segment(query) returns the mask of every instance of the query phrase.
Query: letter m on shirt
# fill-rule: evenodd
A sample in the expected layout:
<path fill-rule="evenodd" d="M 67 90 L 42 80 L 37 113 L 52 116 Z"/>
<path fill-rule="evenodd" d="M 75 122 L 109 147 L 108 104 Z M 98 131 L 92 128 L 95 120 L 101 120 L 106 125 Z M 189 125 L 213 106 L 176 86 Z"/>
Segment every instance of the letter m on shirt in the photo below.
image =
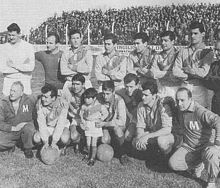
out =
<path fill-rule="evenodd" d="M 190 121 L 189 124 L 189 128 L 192 130 L 199 130 L 199 126 L 197 121 Z"/>
<path fill-rule="evenodd" d="M 23 112 L 28 112 L 29 110 L 29 109 L 28 105 L 23 105 Z"/>

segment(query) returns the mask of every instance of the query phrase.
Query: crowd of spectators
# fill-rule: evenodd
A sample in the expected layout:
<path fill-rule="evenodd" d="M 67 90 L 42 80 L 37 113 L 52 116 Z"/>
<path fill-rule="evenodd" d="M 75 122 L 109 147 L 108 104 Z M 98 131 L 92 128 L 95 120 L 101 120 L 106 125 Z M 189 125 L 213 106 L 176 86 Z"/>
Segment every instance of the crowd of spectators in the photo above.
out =
<path fill-rule="evenodd" d="M 177 37 L 176 41 L 176 45 L 187 45 L 189 40 L 189 34 L 187 31 L 187 27 L 192 20 L 200 20 L 205 26 L 206 30 L 205 43 L 208 45 L 212 45 L 214 41 L 213 36 L 215 29 L 220 26 L 220 4 L 206 4 L 203 3 L 199 4 L 188 4 L 164 6 L 147 6 L 131 7 L 123 9 L 110 9 L 106 10 L 96 9 L 85 11 L 79 11 L 75 10 L 70 12 L 63 12 L 61 16 L 57 16 L 57 14 L 49 18 L 36 29 L 31 29 L 30 42 L 37 44 L 45 44 L 45 28 L 47 24 L 47 31 L 56 30 L 59 34 L 61 39 L 61 43 L 65 45 L 66 37 L 66 26 L 68 29 L 75 28 L 81 29 L 84 34 L 84 43 L 87 44 L 88 40 L 87 34 L 88 30 L 88 25 L 90 22 L 90 44 L 102 44 L 102 37 L 107 32 L 112 31 L 112 26 L 114 22 L 114 33 L 118 36 L 119 44 L 132 44 L 132 35 L 138 31 L 138 24 L 141 31 L 148 33 L 150 37 L 149 44 L 155 45 L 159 44 L 159 33 L 164 30 L 171 30 L 175 32 Z"/>

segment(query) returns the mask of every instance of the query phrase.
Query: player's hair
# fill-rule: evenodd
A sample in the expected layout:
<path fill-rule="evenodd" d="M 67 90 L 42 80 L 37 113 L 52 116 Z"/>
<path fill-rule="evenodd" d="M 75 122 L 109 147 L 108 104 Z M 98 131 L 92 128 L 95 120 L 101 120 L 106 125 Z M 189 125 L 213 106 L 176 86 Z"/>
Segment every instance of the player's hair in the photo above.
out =
<path fill-rule="evenodd" d="M 190 30 L 195 29 L 197 29 L 198 28 L 201 33 L 205 32 L 205 30 L 204 25 L 200 22 L 196 21 L 192 21 L 189 26 L 189 28 Z"/>
<path fill-rule="evenodd" d="M 117 36 L 112 33 L 108 33 L 104 35 L 104 41 L 107 40 L 112 40 L 112 43 L 115 44 L 117 43 Z"/>
<path fill-rule="evenodd" d="M 133 81 L 134 81 L 136 85 L 139 83 L 139 79 L 138 76 L 132 73 L 128 73 L 124 78 L 124 83 L 127 84 Z"/>
<path fill-rule="evenodd" d="M 110 80 L 106 80 L 108 81 L 103 81 L 102 86 L 102 90 L 104 91 L 108 91 L 109 90 L 113 92 L 115 90 L 114 81 Z"/>
<path fill-rule="evenodd" d="M 83 96 L 83 100 L 85 100 L 85 98 L 95 98 L 96 97 L 98 93 L 96 89 L 94 88 L 90 88 L 86 89 L 82 96 Z"/>
<path fill-rule="evenodd" d="M 150 79 L 152 80 L 148 80 L 144 82 L 141 86 L 142 86 L 143 91 L 148 90 L 150 90 L 151 94 L 153 95 L 158 93 L 158 89 L 157 85 L 156 80 Z"/>
<path fill-rule="evenodd" d="M 75 81 L 80 81 L 83 85 L 85 82 L 85 77 L 81 74 L 79 73 L 75 75 L 72 77 L 72 82 Z"/>
<path fill-rule="evenodd" d="M 48 38 L 52 36 L 56 37 L 55 38 L 55 43 L 60 43 L 60 37 L 58 33 L 54 32 L 49 32 L 48 34 Z"/>
<path fill-rule="evenodd" d="M 176 92 L 176 96 L 178 92 L 181 92 L 186 91 L 189 98 L 192 98 L 192 93 L 188 88 L 184 87 L 182 87 L 178 88 L 178 90 Z"/>
<path fill-rule="evenodd" d="M 216 29 L 216 30 L 214 34 L 214 35 L 215 40 L 220 40 L 220 28 Z"/>
<path fill-rule="evenodd" d="M 20 27 L 15 23 L 10 24 L 7 28 L 8 32 L 12 32 L 15 31 L 19 34 L 21 30 L 20 31 Z"/>
<path fill-rule="evenodd" d="M 133 36 L 133 40 L 141 39 L 143 43 L 150 41 L 149 40 L 149 36 L 146 34 L 148 33 L 140 32 L 138 33 L 137 33 Z"/>
<path fill-rule="evenodd" d="M 44 94 L 49 93 L 47 92 L 51 92 L 50 97 L 51 95 L 51 98 L 55 97 L 56 99 L 58 95 L 58 91 L 56 87 L 50 84 L 45 84 L 41 89 L 41 93 Z"/>
<path fill-rule="evenodd" d="M 171 31 L 163 31 L 160 35 L 161 39 L 163 37 L 169 36 L 169 39 L 172 41 L 176 40 L 175 39 L 175 33 Z"/>
<path fill-rule="evenodd" d="M 17 81 L 13 82 L 12 86 L 15 85 L 17 85 L 21 87 L 22 91 L 24 91 L 24 86 L 21 81 Z"/>
<path fill-rule="evenodd" d="M 75 34 L 79 34 L 81 38 L 82 36 L 82 34 L 79 29 L 71 29 L 69 32 L 69 38 L 71 38 L 71 36 Z"/>

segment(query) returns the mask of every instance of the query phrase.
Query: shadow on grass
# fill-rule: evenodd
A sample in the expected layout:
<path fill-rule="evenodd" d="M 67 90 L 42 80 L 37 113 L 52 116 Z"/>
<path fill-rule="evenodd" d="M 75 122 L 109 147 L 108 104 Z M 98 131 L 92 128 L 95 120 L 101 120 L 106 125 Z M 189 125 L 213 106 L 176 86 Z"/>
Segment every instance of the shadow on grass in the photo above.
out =
<path fill-rule="evenodd" d="M 144 151 L 137 151 L 137 150 L 130 152 L 130 154 L 129 155 L 134 158 L 140 160 L 145 161 L 145 167 L 154 172 L 161 173 L 170 173 L 170 174 L 174 173 L 180 176 L 182 176 L 186 178 L 191 179 L 197 182 L 201 187 L 204 187 L 208 184 L 202 179 L 193 177 L 192 175 L 185 171 L 181 172 L 175 172 L 168 167 L 168 161 L 170 156 L 166 156 L 160 152 L 159 148 L 148 148 L 148 150 Z"/>

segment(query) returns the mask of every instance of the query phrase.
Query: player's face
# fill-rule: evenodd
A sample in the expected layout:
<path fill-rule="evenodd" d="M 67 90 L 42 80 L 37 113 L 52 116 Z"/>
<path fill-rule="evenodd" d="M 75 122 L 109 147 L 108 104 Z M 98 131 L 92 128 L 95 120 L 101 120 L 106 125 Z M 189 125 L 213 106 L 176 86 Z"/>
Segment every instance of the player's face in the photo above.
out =
<path fill-rule="evenodd" d="M 114 93 L 112 91 L 108 90 L 105 90 L 103 91 L 104 97 L 105 102 L 110 102 L 112 98 Z"/>
<path fill-rule="evenodd" d="M 9 43 L 13 44 L 17 43 L 20 39 L 20 34 L 16 32 L 18 31 L 11 31 L 13 32 L 8 32 L 8 39 Z"/>
<path fill-rule="evenodd" d="M 81 46 L 82 38 L 79 33 L 74 33 L 76 34 L 71 35 L 70 39 L 71 45 L 75 48 L 77 48 Z"/>
<path fill-rule="evenodd" d="M 41 101 L 43 106 L 45 106 L 45 107 L 50 105 L 57 99 L 55 97 L 51 97 L 51 91 L 48 92 L 44 94 L 42 94 Z"/>
<path fill-rule="evenodd" d="M 161 46 L 164 51 L 168 51 L 173 47 L 174 43 L 174 41 L 171 41 L 169 36 L 165 36 L 161 38 Z"/>
<path fill-rule="evenodd" d="M 218 41 L 216 42 L 214 50 L 216 58 L 219 60 L 220 58 L 220 40 L 216 40 Z"/>
<path fill-rule="evenodd" d="M 90 97 L 91 98 L 85 98 L 85 101 L 86 105 L 90 105 L 94 102 L 94 98 Z"/>
<path fill-rule="evenodd" d="M 154 99 L 154 94 L 153 96 L 151 92 L 148 88 L 147 90 L 145 90 L 142 92 L 143 96 L 142 95 L 142 100 L 145 105 L 147 105 L 151 104 Z"/>
<path fill-rule="evenodd" d="M 72 81 L 72 87 L 73 91 L 75 94 L 79 93 L 83 90 L 84 86 L 84 84 L 83 84 L 79 81 Z"/>
<path fill-rule="evenodd" d="M 109 54 L 114 51 L 115 45 L 116 44 L 113 44 L 111 39 L 107 39 L 109 40 L 105 40 L 104 43 L 105 50 L 107 54 Z"/>
<path fill-rule="evenodd" d="M 188 97 L 187 91 L 179 91 L 178 93 L 177 91 L 176 98 L 176 102 L 178 107 L 180 111 L 184 111 L 188 109 L 191 103 L 192 99 Z"/>
<path fill-rule="evenodd" d="M 133 79 L 130 83 L 125 84 L 125 88 L 127 92 L 128 95 L 131 96 L 132 96 L 133 92 L 138 88 L 138 83 L 137 85 Z"/>
<path fill-rule="evenodd" d="M 54 51 L 57 47 L 56 43 L 56 39 L 55 36 L 51 36 L 47 38 L 47 49 L 50 51 Z"/>
<path fill-rule="evenodd" d="M 22 89 L 20 85 L 14 85 L 14 84 L 11 86 L 10 93 L 9 97 L 11 101 L 16 101 L 20 99 L 22 97 L 23 93 Z"/>
<path fill-rule="evenodd" d="M 196 44 L 202 43 L 203 39 L 205 33 L 203 32 L 202 34 L 199 29 L 200 28 L 195 28 L 197 29 L 193 29 L 190 31 L 191 43 L 191 44 L 195 45 Z"/>
<path fill-rule="evenodd" d="M 136 39 L 134 42 L 135 47 L 137 52 L 139 53 L 143 51 L 145 48 L 147 44 L 146 42 L 144 43 L 143 44 L 142 39 Z"/>

